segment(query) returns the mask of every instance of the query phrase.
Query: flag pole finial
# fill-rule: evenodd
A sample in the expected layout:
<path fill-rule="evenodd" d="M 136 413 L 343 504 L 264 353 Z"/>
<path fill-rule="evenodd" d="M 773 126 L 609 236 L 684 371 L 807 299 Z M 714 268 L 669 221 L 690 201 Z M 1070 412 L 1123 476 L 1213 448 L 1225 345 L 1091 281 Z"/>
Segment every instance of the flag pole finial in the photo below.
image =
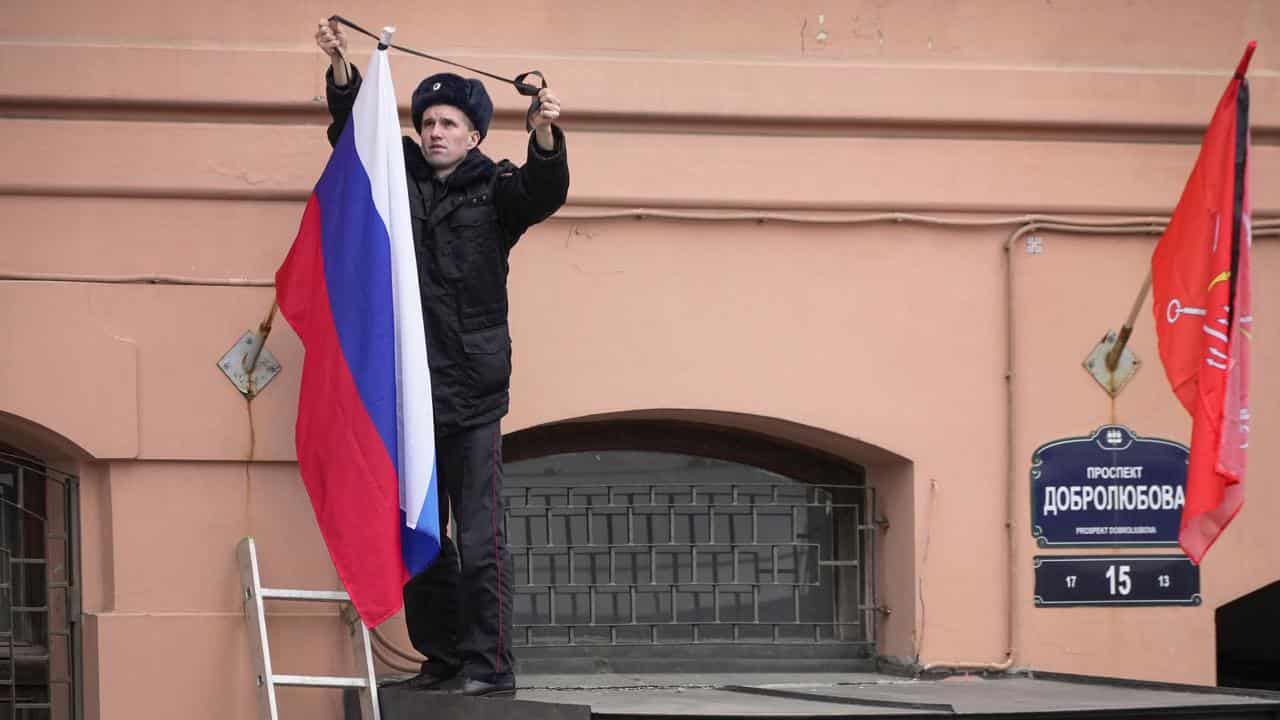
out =
<path fill-rule="evenodd" d="M 397 31 L 394 26 L 384 26 L 380 34 L 379 45 L 379 49 L 384 49 L 390 47 L 393 34 Z"/>

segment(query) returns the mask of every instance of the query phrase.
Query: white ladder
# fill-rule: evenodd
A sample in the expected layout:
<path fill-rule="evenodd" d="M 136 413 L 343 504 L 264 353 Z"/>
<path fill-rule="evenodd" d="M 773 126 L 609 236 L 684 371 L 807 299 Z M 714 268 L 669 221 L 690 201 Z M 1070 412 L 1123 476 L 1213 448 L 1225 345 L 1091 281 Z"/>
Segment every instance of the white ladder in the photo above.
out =
<path fill-rule="evenodd" d="M 245 614 L 255 663 L 259 705 L 259 717 L 263 720 L 279 720 L 275 689 L 279 686 L 294 686 L 340 688 L 358 688 L 362 715 L 365 720 L 381 720 L 369 631 L 357 617 L 352 624 L 352 639 L 359 676 L 351 677 L 288 675 L 273 673 L 266 627 L 264 600 L 283 600 L 340 603 L 349 604 L 350 598 L 347 592 L 267 588 L 262 585 L 255 543 L 253 537 L 244 537 L 237 548 Z"/>

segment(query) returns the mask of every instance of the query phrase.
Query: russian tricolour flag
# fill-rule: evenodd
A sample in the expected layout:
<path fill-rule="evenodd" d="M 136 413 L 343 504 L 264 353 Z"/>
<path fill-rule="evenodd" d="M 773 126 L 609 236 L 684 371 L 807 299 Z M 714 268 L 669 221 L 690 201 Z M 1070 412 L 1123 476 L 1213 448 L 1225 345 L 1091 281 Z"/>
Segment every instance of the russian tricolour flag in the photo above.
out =
<path fill-rule="evenodd" d="M 296 432 L 299 471 L 310 495 L 317 521 L 341 580 L 365 624 L 372 628 L 400 609 L 404 580 L 426 568 L 437 555 L 440 541 L 431 392 L 399 120 L 386 49 L 378 49 L 372 57 L 350 119 L 307 204 L 296 239 L 275 280 L 280 310 L 302 340 L 305 350 Z"/>

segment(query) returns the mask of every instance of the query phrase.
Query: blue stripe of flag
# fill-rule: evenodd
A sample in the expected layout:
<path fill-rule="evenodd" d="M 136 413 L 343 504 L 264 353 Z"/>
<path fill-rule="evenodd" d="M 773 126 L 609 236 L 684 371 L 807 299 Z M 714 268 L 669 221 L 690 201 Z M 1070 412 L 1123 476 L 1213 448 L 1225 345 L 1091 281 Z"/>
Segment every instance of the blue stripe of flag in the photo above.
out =
<path fill-rule="evenodd" d="M 370 179 L 357 154 L 354 139 L 355 121 L 354 117 L 348 123 L 315 189 L 322 218 L 322 247 L 325 275 L 332 313 L 343 353 L 363 403 L 399 475 L 401 470 L 398 448 L 395 325 L 392 291 L 390 245 L 387 229 L 373 202 Z"/>

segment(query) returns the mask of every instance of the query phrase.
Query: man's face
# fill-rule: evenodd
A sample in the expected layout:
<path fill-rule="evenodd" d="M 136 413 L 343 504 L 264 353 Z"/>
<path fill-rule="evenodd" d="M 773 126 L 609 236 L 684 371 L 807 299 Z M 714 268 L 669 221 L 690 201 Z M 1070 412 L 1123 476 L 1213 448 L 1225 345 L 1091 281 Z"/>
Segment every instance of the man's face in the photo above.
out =
<path fill-rule="evenodd" d="M 479 132 L 474 130 L 468 118 L 460 109 L 450 105 L 433 105 L 423 111 L 421 131 L 421 146 L 428 164 L 437 174 L 450 172 L 465 158 L 469 150 L 477 146 L 480 140 Z"/>

